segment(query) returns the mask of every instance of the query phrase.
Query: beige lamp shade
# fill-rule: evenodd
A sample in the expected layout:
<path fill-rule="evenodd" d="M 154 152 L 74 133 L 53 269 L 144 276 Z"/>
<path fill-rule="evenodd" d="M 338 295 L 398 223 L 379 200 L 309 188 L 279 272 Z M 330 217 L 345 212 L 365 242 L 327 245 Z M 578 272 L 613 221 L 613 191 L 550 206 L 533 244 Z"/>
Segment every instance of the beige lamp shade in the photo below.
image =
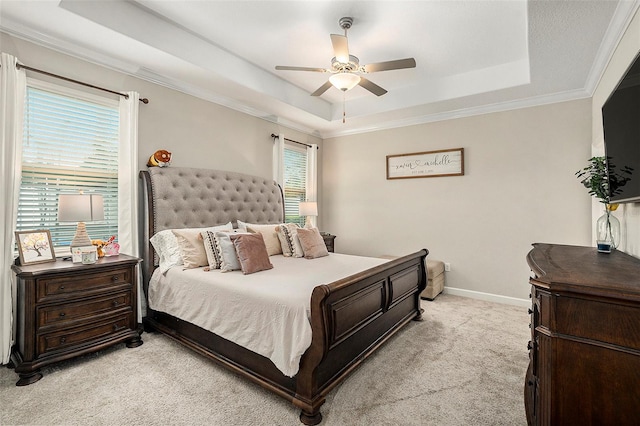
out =
<path fill-rule="evenodd" d="M 300 216 L 306 216 L 305 225 L 306 228 L 312 228 L 311 219 L 312 216 L 317 216 L 318 214 L 317 206 L 317 202 L 313 201 L 308 201 L 306 202 L 300 202 L 299 207 L 299 212 Z"/>
<path fill-rule="evenodd" d="M 302 216 L 316 216 L 318 215 L 317 206 L 317 202 L 309 201 L 305 202 L 300 202 L 299 207 L 299 214 Z"/>
<path fill-rule="evenodd" d="M 104 203 L 102 195 L 94 194 L 61 194 L 58 200 L 58 222 L 77 222 L 77 226 L 75 235 L 71 243 L 71 247 L 91 246 L 91 240 L 86 231 L 86 227 L 84 222 L 88 222 L 104 220 Z"/>

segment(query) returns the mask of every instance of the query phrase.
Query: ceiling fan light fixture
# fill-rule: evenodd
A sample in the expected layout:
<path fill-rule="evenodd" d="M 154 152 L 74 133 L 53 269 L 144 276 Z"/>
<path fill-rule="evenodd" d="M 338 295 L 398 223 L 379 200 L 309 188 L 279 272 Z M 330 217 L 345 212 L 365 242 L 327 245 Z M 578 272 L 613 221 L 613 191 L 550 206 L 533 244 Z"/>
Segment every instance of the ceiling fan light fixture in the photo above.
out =
<path fill-rule="evenodd" d="M 355 87 L 360 82 L 360 78 L 357 74 L 347 73 L 346 72 L 334 74 L 328 78 L 333 86 L 345 92 Z"/>
<path fill-rule="evenodd" d="M 331 73 L 330 79 L 309 95 L 314 96 L 322 96 L 332 85 L 345 93 L 357 85 L 377 96 L 381 96 L 387 93 L 385 89 L 358 74 L 367 74 L 380 71 L 398 70 L 416 67 L 416 62 L 414 58 L 410 58 L 372 63 L 361 66 L 358 58 L 349 53 L 347 30 L 353 25 L 353 17 L 344 17 L 339 20 L 339 25 L 345 31 L 344 35 L 330 34 L 334 55 L 331 61 L 331 67 L 326 69 L 320 68 L 289 66 L 275 66 L 276 70 L 322 72 Z"/>

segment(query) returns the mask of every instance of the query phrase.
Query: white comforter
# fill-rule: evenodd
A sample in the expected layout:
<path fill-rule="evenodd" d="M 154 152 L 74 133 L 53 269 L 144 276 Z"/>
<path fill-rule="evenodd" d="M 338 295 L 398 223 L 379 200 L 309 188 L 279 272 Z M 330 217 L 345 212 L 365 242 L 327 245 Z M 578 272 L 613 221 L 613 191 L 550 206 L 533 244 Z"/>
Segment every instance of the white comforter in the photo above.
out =
<path fill-rule="evenodd" d="M 301 356 L 311 344 L 310 301 L 312 291 L 317 285 L 330 283 L 386 262 L 389 260 L 331 253 L 326 257 L 311 259 L 286 257 L 279 255 L 269 257 L 275 268 L 244 276 L 241 271 L 223 273 L 218 270 L 206 271 L 202 268 L 184 270 L 181 266 L 170 268 L 164 276 L 157 269 L 151 279 L 149 287 L 149 306 L 154 310 L 164 312 L 199 326 L 270 359 L 283 374 L 291 378 L 297 373 Z"/>

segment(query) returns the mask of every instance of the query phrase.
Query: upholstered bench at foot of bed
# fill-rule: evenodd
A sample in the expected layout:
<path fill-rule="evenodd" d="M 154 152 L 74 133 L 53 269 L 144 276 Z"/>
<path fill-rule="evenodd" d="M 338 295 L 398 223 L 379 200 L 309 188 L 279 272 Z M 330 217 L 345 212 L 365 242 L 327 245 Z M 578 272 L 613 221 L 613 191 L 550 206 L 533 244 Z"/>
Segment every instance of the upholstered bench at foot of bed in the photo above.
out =
<path fill-rule="evenodd" d="M 437 260 L 426 260 L 428 283 L 427 287 L 421 292 L 420 297 L 423 299 L 432 300 L 443 291 L 445 283 L 445 267 L 444 262 Z"/>

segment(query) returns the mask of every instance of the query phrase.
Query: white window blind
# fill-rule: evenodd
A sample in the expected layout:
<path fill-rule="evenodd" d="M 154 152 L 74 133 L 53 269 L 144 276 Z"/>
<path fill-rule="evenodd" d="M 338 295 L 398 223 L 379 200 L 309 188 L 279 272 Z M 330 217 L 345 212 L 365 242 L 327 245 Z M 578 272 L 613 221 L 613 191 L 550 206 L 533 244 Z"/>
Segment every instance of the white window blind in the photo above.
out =
<path fill-rule="evenodd" d="M 77 224 L 64 223 L 60 224 L 57 219 L 58 196 L 63 193 L 103 194 L 106 220 L 87 224 L 87 232 L 92 239 L 105 239 L 112 235 L 118 235 L 118 161 L 119 115 L 118 102 L 111 99 L 85 96 L 79 96 L 74 90 L 47 86 L 47 90 L 28 84 L 25 106 L 22 176 L 18 208 L 17 230 L 49 229 L 54 246 L 68 246 L 73 238 Z"/>
<path fill-rule="evenodd" d="M 299 216 L 299 203 L 306 200 L 306 177 L 307 157 L 306 150 L 291 146 L 285 144 L 284 153 L 284 183 L 285 213 L 285 221 L 289 223 L 296 223 L 304 227 L 306 217 Z"/>

